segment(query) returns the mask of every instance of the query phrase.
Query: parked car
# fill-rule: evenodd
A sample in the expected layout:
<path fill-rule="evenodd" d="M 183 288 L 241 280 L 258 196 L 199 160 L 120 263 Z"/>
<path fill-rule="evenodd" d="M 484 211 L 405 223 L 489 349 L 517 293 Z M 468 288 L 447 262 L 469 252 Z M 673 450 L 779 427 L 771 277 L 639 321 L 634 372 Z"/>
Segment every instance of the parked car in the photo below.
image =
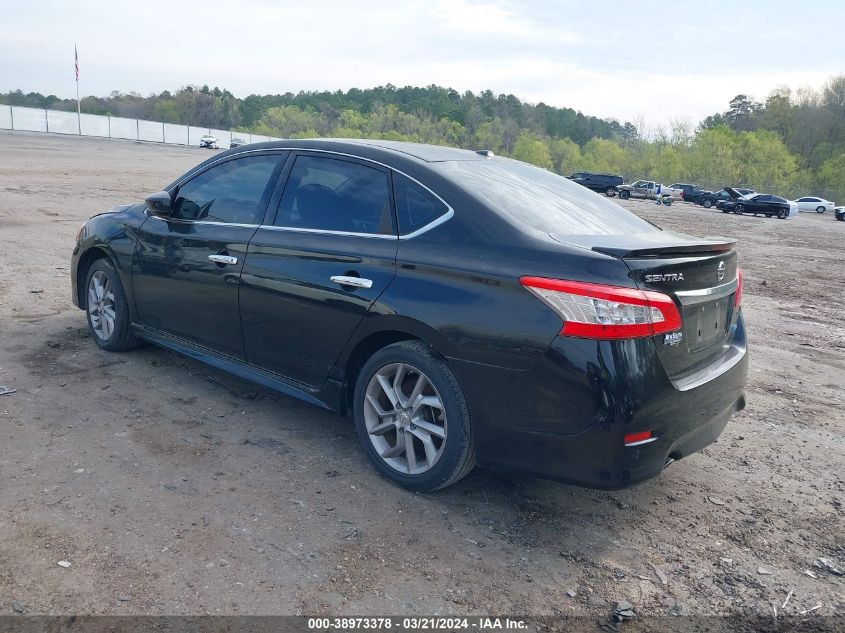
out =
<path fill-rule="evenodd" d="M 721 209 L 720 205 L 728 201 L 734 200 L 738 198 L 756 193 L 753 189 L 726 187 L 710 195 L 704 195 L 699 198 L 698 203 L 706 208 L 710 208 L 714 206 Z"/>
<path fill-rule="evenodd" d="M 243 139 L 239 137 L 232 137 L 231 141 L 230 142 L 230 149 L 233 149 L 247 144 L 247 142 Z"/>
<path fill-rule="evenodd" d="M 200 140 L 200 148 L 206 148 L 217 149 L 219 148 L 217 136 L 210 135 L 203 135 Z"/>
<path fill-rule="evenodd" d="M 843 207 L 836 207 L 834 212 L 834 216 L 836 220 L 843 221 L 845 221 L 845 206 L 841 206 Z"/>
<path fill-rule="evenodd" d="M 668 463 L 703 449 L 720 435 L 732 413 L 745 407 L 746 336 L 740 303 L 742 286 L 734 240 L 675 235 L 549 171 L 509 159 L 450 148 L 375 140 L 289 140 L 255 144 L 214 155 L 141 203 L 118 206 L 87 221 L 77 235 L 71 265 L 72 301 L 86 312 L 91 338 L 105 351 L 129 350 L 143 339 L 321 407 L 352 416 L 362 448 L 382 476 L 411 490 L 435 490 L 459 481 L 478 462 L 600 488 L 622 488 L 659 474 Z"/>
<path fill-rule="evenodd" d="M 674 191 L 672 192 L 680 192 L 680 196 L 684 201 L 696 203 L 701 197 L 707 195 L 712 195 L 713 191 L 707 191 L 700 189 L 697 185 L 682 183 L 674 183 L 668 187 Z"/>
<path fill-rule="evenodd" d="M 769 218 L 775 216 L 781 219 L 786 219 L 790 214 L 790 202 L 783 198 L 769 194 L 753 194 L 727 201 L 720 207 L 724 213 L 732 212 L 736 214 L 740 214 L 749 213 L 755 216 L 760 215 L 764 215 Z"/>
<path fill-rule="evenodd" d="M 810 212 L 823 213 L 835 209 L 835 203 L 818 197 L 803 197 L 796 200 L 797 208 L 799 212 Z"/>
<path fill-rule="evenodd" d="M 637 198 L 642 198 L 656 200 L 659 186 L 661 199 L 680 197 L 680 189 L 677 193 L 674 189 L 653 181 L 639 180 L 629 185 L 622 185 L 618 187 L 620 199 Z"/>
<path fill-rule="evenodd" d="M 600 173 L 586 172 L 578 172 L 571 175 L 569 179 L 583 186 L 611 197 L 616 195 L 618 187 L 623 184 L 623 178 L 617 175 Z"/>

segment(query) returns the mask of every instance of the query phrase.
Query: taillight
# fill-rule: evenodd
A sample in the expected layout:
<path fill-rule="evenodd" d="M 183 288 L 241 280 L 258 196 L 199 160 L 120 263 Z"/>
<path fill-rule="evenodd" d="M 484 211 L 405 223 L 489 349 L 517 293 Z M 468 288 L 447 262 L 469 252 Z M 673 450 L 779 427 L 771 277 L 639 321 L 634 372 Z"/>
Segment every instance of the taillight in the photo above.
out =
<path fill-rule="evenodd" d="M 630 288 L 536 277 L 522 277 L 519 282 L 561 316 L 564 322 L 560 335 L 594 339 L 624 339 L 646 337 L 681 329 L 681 316 L 672 298 L 662 293 Z"/>
<path fill-rule="evenodd" d="M 734 309 L 738 309 L 740 307 L 743 289 L 743 277 L 741 269 L 737 268 L 737 287 L 735 293 Z"/>

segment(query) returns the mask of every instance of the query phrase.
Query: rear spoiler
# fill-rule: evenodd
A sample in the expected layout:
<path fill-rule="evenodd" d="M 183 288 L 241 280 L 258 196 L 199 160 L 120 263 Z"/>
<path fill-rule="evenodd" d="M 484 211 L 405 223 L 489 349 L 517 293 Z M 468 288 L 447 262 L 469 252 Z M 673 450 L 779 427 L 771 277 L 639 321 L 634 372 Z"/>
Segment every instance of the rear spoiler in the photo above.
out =
<path fill-rule="evenodd" d="M 737 242 L 733 240 L 723 240 L 699 240 L 687 243 L 683 242 L 660 245 L 605 245 L 595 246 L 591 249 L 596 252 L 620 258 L 644 258 L 669 256 L 674 257 L 682 257 L 686 255 L 700 255 L 706 253 L 720 253 L 732 250 Z"/>
<path fill-rule="evenodd" d="M 557 236 L 550 233 L 546 235 L 558 242 L 618 258 L 645 258 L 665 256 L 672 257 L 682 257 L 686 255 L 699 256 L 705 253 L 722 253 L 732 250 L 736 244 L 735 240 L 715 236 L 702 238 L 659 230 L 654 232 L 616 235 L 575 235 Z"/>

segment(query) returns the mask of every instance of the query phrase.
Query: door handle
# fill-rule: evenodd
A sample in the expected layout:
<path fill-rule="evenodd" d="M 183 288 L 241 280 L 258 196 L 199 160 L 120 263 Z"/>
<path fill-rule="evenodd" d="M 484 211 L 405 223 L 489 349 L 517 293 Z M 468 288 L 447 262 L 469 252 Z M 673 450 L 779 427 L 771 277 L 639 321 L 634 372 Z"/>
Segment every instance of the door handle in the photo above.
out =
<path fill-rule="evenodd" d="M 372 280 L 358 277 L 337 275 L 339 276 L 331 276 L 329 280 L 342 286 L 350 286 L 358 288 L 363 288 L 367 289 L 371 288 L 373 284 Z"/>
<path fill-rule="evenodd" d="M 217 255 L 209 255 L 208 258 L 211 261 L 219 264 L 232 265 L 237 264 L 238 258 L 233 256 L 223 255 L 215 254 Z"/>

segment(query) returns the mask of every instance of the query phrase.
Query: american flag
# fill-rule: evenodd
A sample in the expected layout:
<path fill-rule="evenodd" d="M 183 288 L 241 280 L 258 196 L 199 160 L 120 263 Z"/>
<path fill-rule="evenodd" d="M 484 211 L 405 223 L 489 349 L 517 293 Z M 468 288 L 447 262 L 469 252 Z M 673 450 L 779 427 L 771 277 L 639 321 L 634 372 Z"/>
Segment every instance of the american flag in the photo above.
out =
<path fill-rule="evenodd" d="M 76 80 L 78 83 L 79 77 L 79 70 L 78 55 L 77 51 L 76 44 L 74 45 L 75 63 L 75 74 Z"/>

